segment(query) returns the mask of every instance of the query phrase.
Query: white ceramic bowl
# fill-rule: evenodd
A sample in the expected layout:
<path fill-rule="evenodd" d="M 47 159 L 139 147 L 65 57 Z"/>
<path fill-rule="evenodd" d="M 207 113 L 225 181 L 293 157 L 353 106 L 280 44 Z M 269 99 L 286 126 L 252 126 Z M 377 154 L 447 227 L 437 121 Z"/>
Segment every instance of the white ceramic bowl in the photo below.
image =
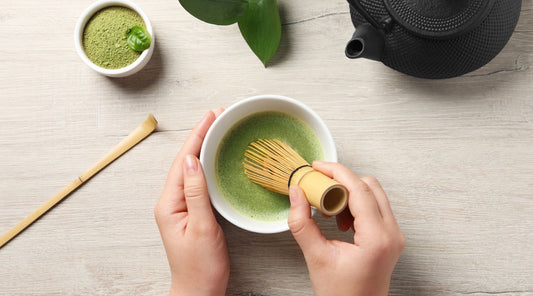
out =
<path fill-rule="evenodd" d="M 154 51 L 155 39 L 151 23 L 146 14 L 134 3 L 128 0 L 101 0 L 93 3 L 84 11 L 78 20 L 75 29 L 75 44 L 76 50 L 83 61 L 92 69 L 101 74 L 111 77 L 123 77 L 131 75 L 142 69 L 149 61 Z M 104 8 L 110 6 L 122 6 L 131 9 L 139 14 L 144 21 L 147 30 L 151 36 L 151 44 L 149 48 L 143 51 L 137 60 L 125 67 L 117 69 L 108 69 L 98 66 L 89 60 L 83 49 L 82 43 L 85 26 L 90 19 L 95 13 Z"/>
<path fill-rule="evenodd" d="M 219 190 L 216 177 L 216 166 L 215 161 L 219 145 L 228 130 L 232 128 L 238 122 L 246 117 L 255 113 L 267 111 L 276 111 L 285 113 L 293 116 L 303 121 L 314 131 L 320 142 L 324 153 L 324 160 L 333 162 L 337 162 L 337 155 L 335 145 L 331 135 L 327 127 L 320 117 L 311 109 L 298 101 L 287 97 L 275 95 L 262 95 L 249 98 L 241 101 L 233 105 L 226 110 L 218 117 L 209 130 L 204 140 L 200 156 L 206 178 L 211 201 L 215 209 L 227 220 L 233 224 L 241 228 L 252 232 L 261 233 L 276 233 L 285 231 L 289 229 L 287 219 L 279 221 L 263 221 L 257 220 L 240 213 L 229 203 Z"/>

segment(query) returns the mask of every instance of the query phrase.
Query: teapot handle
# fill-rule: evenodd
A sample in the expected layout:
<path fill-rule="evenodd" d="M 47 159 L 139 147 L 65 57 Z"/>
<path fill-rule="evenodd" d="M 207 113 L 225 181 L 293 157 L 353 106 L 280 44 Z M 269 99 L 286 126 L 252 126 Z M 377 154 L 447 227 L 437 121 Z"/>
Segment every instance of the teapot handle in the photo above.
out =
<path fill-rule="evenodd" d="M 386 32 L 389 32 L 392 24 L 392 19 L 390 16 L 383 19 L 379 21 L 374 18 L 359 1 L 360 0 L 347 0 L 349 4 L 355 8 L 372 26 L 379 30 L 382 30 Z"/>

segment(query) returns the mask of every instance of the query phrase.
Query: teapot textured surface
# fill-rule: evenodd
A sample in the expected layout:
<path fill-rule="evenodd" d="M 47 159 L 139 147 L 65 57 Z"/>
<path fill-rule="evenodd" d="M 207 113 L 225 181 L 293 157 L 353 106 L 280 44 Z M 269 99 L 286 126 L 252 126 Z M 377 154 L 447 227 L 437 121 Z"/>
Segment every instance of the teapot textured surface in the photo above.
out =
<path fill-rule="evenodd" d="M 514 31 L 521 9 L 522 0 L 383 0 L 349 0 L 352 21 L 357 30 L 346 46 L 346 55 L 350 58 L 368 58 L 380 61 L 391 68 L 416 77 L 436 79 L 456 77 L 480 68 L 493 59 L 504 47 Z"/>

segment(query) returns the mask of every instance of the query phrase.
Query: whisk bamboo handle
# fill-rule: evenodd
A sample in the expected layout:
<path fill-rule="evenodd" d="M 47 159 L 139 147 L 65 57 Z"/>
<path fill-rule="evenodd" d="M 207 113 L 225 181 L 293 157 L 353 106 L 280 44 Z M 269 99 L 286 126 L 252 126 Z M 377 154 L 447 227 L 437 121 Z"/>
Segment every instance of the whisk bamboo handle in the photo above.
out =
<path fill-rule="evenodd" d="M 109 164 L 149 135 L 157 126 L 157 121 L 152 114 L 149 114 L 148 118 L 130 134 L 125 138 L 96 163 L 68 185 L 12 228 L 6 233 L 0 237 L 0 248 L 39 218 L 73 191 Z"/>
<path fill-rule="evenodd" d="M 299 169 L 294 173 L 290 181 L 290 185 L 298 185 L 304 192 L 310 204 L 326 215 L 333 216 L 337 215 L 346 208 L 348 200 L 348 193 L 346 188 L 341 184 L 308 166 Z"/>

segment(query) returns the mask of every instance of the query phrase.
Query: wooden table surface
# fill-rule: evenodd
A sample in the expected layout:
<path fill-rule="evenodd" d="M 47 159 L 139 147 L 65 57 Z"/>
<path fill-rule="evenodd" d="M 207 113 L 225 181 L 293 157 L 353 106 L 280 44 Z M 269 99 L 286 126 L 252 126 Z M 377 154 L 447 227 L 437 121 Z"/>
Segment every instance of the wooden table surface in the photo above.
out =
<path fill-rule="evenodd" d="M 459 78 L 433 81 L 408 77 L 370 60 L 347 60 L 343 49 L 353 31 L 346 1 L 278 0 L 283 24 L 281 46 L 266 69 L 244 42 L 236 25 L 224 27 L 210 25 L 193 18 L 175 1 L 135 0 L 152 20 L 156 38 L 155 54 L 140 74 L 121 79 L 103 77 L 84 65 L 74 49 L 73 34 L 77 18 L 93 1 L 46 0 L 1 0 L 0 11 L 0 233 L 4 233 L 84 171 L 139 124 L 151 111 L 160 122 L 157 132 L 117 160 L 0 250 L 0 295 L 165 295 L 169 288 L 168 264 L 153 215 L 153 208 L 161 192 L 171 161 L 196 122 L 207 110 L 226 107 L 242 99 L 259 94 L 279 94 L 298 99 L 316 111 L 329 126 L 338 147 L 339 161 L 360 175 L 375 175 L 388 193 L 394 212 L 408 242 L 392 276 L 390 295 L 533 295 L 533 0 L 524 0 L 522 12 L 516 31 L 500 55 L 483 68 Z M 217 217 L 227 236 L 231 259 L 231 275 L 227 295 L 312 295 L 306 267 L 301 252 L 289 232 L 267 235 L 246 232 Z M 337 232 L 333 219 L 315 217 L 327 238 L 349 240 L 351 235 Z"/>

